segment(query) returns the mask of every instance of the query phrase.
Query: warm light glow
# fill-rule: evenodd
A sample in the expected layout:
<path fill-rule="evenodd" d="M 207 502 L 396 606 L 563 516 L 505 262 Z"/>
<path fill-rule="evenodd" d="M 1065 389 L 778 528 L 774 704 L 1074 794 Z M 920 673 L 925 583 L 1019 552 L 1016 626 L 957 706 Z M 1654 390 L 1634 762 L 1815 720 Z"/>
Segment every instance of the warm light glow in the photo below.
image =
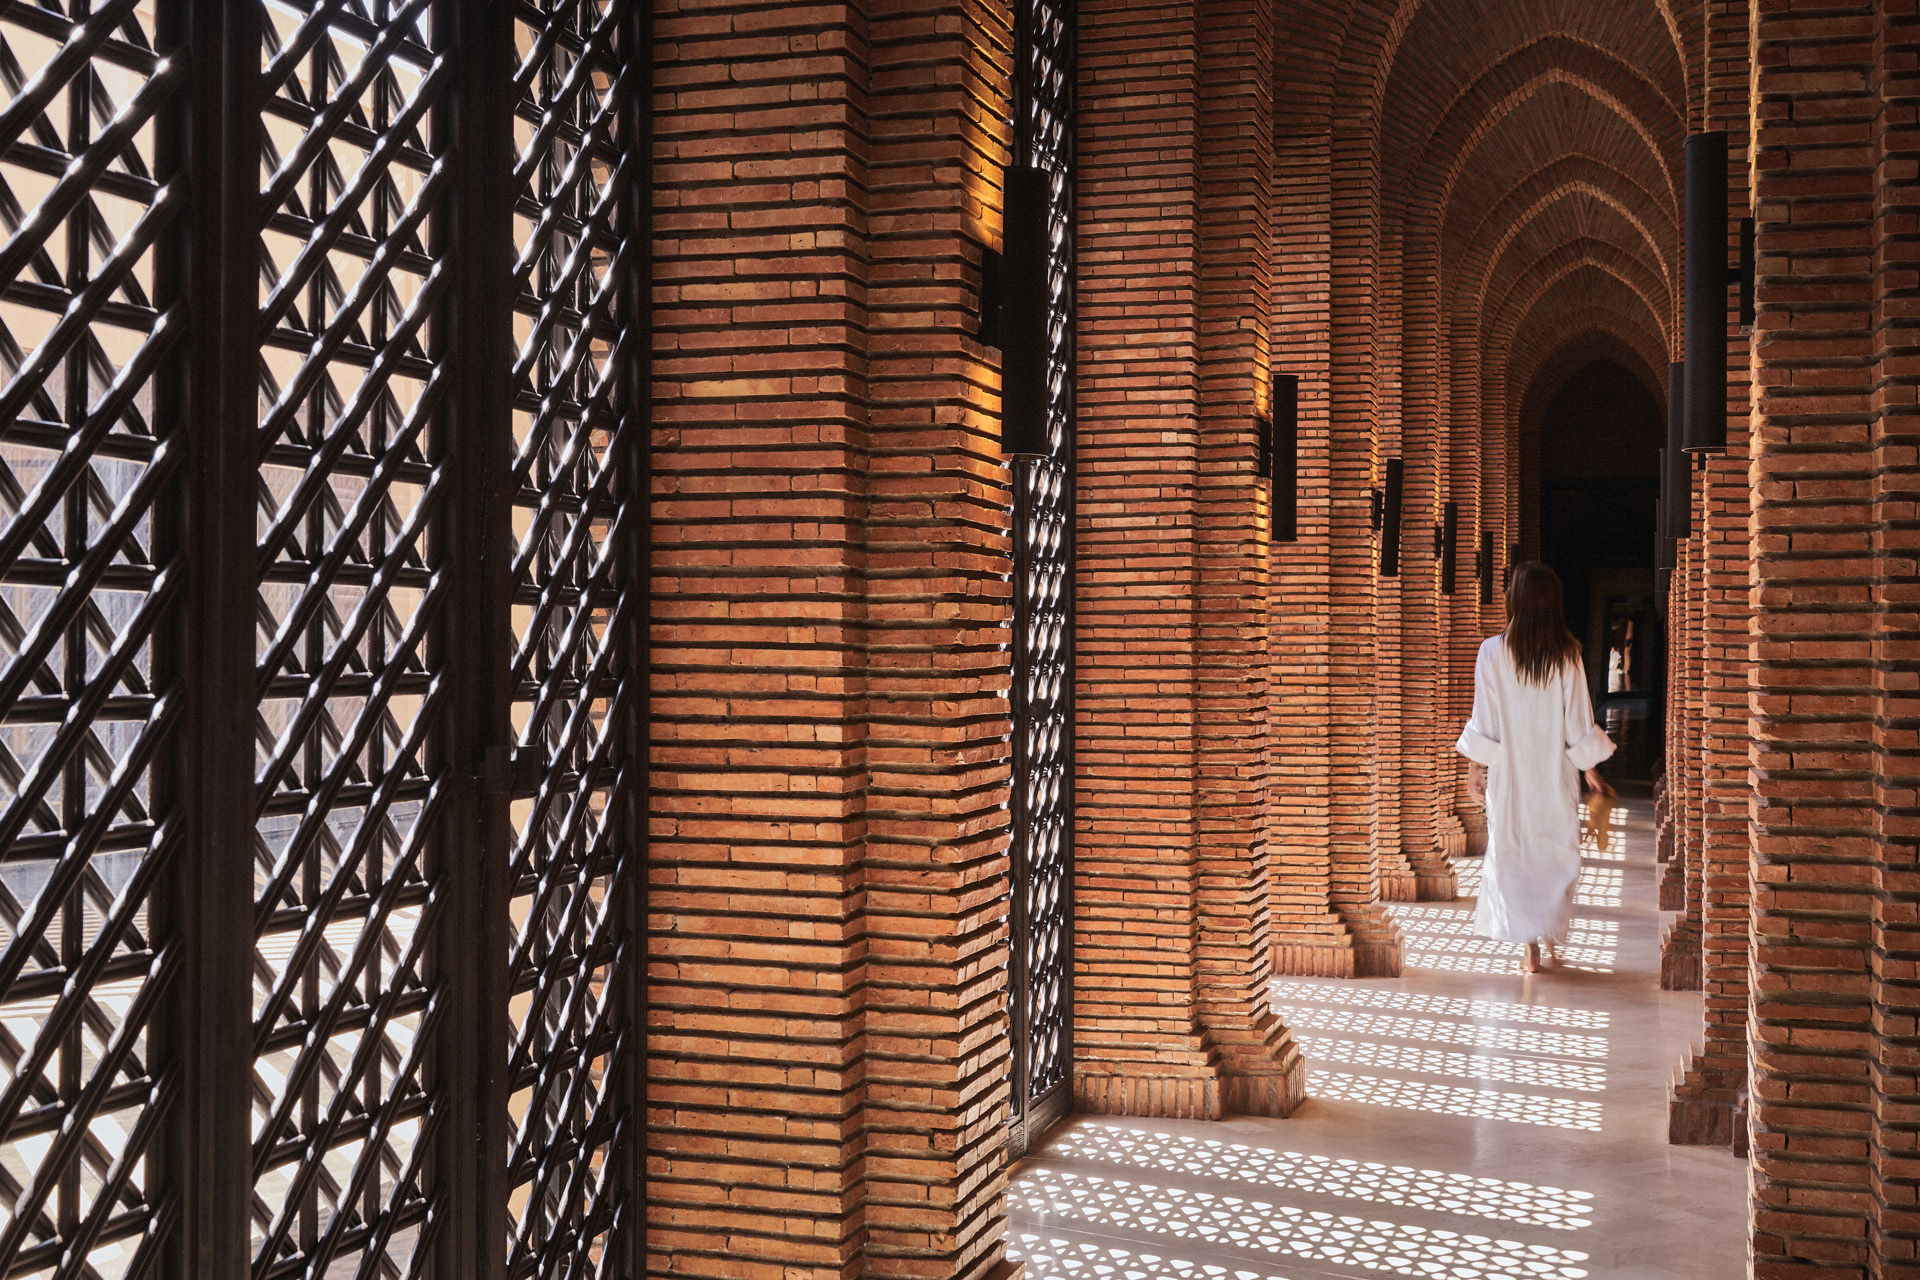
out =
<path fill-rule="evenodd" d="M 1359 1200 L 1399 1207 L 1458 1214 L 1564 1230 L 1591 1226 L 1592 1193 L 1435 1170 L 1306 1154 L 1227 1141 L 1082 1121 L 1066 1131 L 1046 1149 L 1047 1158 L 1095 1161 Z"/>
<path fill-rule="evenodd" d="M 1287 1206 L 1260 1200 L 1036 1167 L 1014 1179 L 1009 1188 L 1010 1208 L 1046 1227 L 1104 1235 L 1120 1233 L 1173 1237 L 1205 1247 L 1269 1254 L 1284 1262 L 1326 1264 L 1423 1276 L 1536 1277 L 1540 1280 L 1585 1280 L 1587 1254 L 1461 1232 Z"/>

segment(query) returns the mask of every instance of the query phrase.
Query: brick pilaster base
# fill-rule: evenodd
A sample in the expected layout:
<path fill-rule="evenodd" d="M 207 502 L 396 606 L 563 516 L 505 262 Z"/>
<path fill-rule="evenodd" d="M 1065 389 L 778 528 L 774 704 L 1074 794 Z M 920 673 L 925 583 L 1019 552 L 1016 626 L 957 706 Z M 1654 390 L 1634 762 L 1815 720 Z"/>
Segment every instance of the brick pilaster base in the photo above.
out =
<path fill-rule="evenodd" d="M 1700 938 L 1683 921 L 1669 927 L 1663 939 L 1661 950 L 1661 987 L 1665 990 L 1684 991 L 1701 990 L 1703 985 L 1703 955 Z"/>

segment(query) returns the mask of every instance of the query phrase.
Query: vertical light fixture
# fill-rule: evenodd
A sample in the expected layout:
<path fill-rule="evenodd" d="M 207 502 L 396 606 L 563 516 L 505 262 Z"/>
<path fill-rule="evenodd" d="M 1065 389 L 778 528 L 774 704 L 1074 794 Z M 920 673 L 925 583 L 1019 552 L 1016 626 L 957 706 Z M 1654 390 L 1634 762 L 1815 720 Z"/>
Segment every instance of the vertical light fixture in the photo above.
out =
<path fill-rule="evenodd" d="M 1479 590 L 1479 604 L 1484 605 L 1492 604 L 1492 587 L 1494 571 L 1494 549 L 1493 532 L 1489 529 L 1482 529 L 1480 536 L 1480 544 L 1477 559 L 1477 571 Z"/>
<path fill-rule="evenodd" d="M 1666 546 L 1663 567 L 1672 567 L 1674 562 L 1673 541 L 1689 535 L 1691 514 L 1689 457 L 1685 451 L 1684 363 L 1676 362 L 1669 365 L 1669 396 L 1666 450 L 1662 450 L 1661 473 L 1661 537 Z"/>
<path fill-rule="evenodd" d="M 1271 481 L 1271 540 L 1277 542 L 1298 541 L 1298 375 L 1274 374 L 1271 381 L 1271 400 L 1266 473 Z"/>
<path fill-rule="evenodd" d="M 1456 588 L 1457 564 L 1458 555 L 1459 506 L 1457 502 L 1450 501 L 1444 504 L 1440 535 L 1441 594 L 1454 595 Z"/>
<path fill-rule="evenodd" d="M 1382 514 L 1379 574 L 1385 577 L 1397 577 L 1399 570 L 1399 550 L 1404 494 L 1404 463 L 1399 457 L 1386 460 L 1385 485 Z"/>
<path fill-rule="evenodd" d="M 1727 439 L 1727 158 L 1727 134 L 1711 131 L 1689 137 L 1685 145 L 1685 273 L 1684 380 L 1685 450 L 1690 451 L 1724 451 Z"/>

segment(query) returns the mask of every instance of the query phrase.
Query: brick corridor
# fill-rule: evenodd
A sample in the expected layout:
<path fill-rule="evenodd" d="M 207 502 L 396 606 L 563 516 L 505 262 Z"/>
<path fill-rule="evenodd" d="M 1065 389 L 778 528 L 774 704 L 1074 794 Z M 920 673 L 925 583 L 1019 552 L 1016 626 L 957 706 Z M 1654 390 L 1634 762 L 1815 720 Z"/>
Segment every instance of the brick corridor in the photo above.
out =
<path fill-rule="evenodd" d="M 1658 990 L 1660 930 L 1650 804 L 1631 800 L 1587 819 L 1588 854 L 1563 973 L 1523 977 L 1516 948 L 1471 937 L 1469 927 L 1478 862 L 1463 863 L 1461 902 L 1394 906 L 1407 940 L 1406 976 L 1389 980 L 1276 979 L 1275 1010 L 1293 1027 L 1308 1066 L 1308 1101 L 1291 1120 L 1241 1119 L 1219 1122 L 1079 1118 L 1015 1173 L 1010 1196 L 1012 1252 L 1027 1260 L 1030 1280 L 1196 1280 L 1403 1275 L 1468 1280 L 1728 1280 L 1745 1275 L 1744 1163 L 1725 1151 L 1666 1144 L 1669 1078 L 1701 1026 L 1700 995 Z"/>

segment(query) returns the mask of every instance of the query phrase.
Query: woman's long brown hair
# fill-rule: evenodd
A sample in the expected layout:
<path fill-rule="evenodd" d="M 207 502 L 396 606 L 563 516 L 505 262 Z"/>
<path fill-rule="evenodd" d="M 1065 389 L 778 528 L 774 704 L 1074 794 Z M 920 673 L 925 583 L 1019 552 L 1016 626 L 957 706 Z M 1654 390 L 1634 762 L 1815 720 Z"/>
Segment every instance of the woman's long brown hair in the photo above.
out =
<path fill-rule="evenodd" d="M 1524 683 L 1545 685 L 1560 667 L 1573 664 L 1579 657 L 1581 647 L 1566 625 L 1562 584 L 1555 570 L 1538 560 L 1526 562 L 1515 571 L 1506 594 L 1507 625 L 1505 634 L 1507 648 Z"/>

